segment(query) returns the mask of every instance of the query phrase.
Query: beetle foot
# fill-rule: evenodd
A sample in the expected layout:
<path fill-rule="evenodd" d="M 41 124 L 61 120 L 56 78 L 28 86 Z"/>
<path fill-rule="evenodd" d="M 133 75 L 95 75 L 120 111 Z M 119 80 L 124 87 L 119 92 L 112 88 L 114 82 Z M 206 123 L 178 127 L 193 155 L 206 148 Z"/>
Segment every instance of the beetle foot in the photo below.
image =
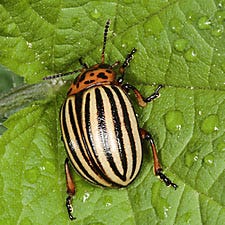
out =
<path fill-rule="evenodd" d="M 159 84 L 161 85 L 158 85 L 158 86 L 154 93 L 145 99 L 143 100 L 147 103 L 150 102 L 159 97 L 160 95 L 159 91 L 160 91 L 161 88 L 163 88 L 163 85 Z"/>
<path fill-rule="evenodd" d="M 162 171 L 162 169 L 158 169 L 156 172 L 156 176 L 159 176 L 162 181 L 168 186 L 172 186 L 175 190 L 177 189 L 178 185 L 177 185 L 170 180 Z"/>
<path fill-rule="evenodd" d="M 68 213 L 70 220 L 74 220 L 77 218 L 73 217 L 72 212 L 73 212 L 72 201 L 72 197 L 70 196 L 69 195 L 66 199 L 66 205 Z"/>

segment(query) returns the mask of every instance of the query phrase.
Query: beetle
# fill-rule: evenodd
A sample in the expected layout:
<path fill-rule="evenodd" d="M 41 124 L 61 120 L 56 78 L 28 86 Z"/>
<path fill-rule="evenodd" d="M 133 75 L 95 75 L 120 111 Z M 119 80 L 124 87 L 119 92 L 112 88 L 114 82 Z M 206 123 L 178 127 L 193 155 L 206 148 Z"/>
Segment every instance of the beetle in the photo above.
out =
<path fill-rule="evenodd" d="M 76 219 L 73 215 L 72 199 L 75 194 L 75 185 L 69 167 L 69 161 L 78 173 L 87 180 L 92 183 L 107 187 L 124 187 L 130 184 L 136 177 L 140 170 L 143 156 L 142 140 L 147 140 L 150 144 L 152 149 L 154 164 L 154 172 L 167 186 L 171 186 L 176 189 L 177 185 L 170 180 L 163 172 L 158 158 L 155 144 L 150 133 L 142 128 L 139 128 L 138 122 L 128 94 L 130 90 L 134 92 L 139 105 L 143 107 L 148 103 L 159 97 L 159 91 L 163 85 L 159 85 L 153 94 L 146 98 L 131 84 L 123 84 L 125 72 L 136 51 L 134 47 L 128 55 L 123 63 L 118 69 L 120 62 L 118 61 L 111 65 L 105 63 L 105 51 L 108 32 L 111 20 L 107 20 L 104 31 L 103 46 L 101 56 L 101 62 L 90 67 L 80 59 L 81 69 L 66 73 L 46 77 L 43 79 L 51 79 L 80 72 L 80 74 L 75 78 L 68 91 L 66 100 L 61 108 L 60 117 L 62 137 L 68 157 L 65 161 L 65 170 L 68 196 L 66 199 L 66 205 L 70 220 Z"/>

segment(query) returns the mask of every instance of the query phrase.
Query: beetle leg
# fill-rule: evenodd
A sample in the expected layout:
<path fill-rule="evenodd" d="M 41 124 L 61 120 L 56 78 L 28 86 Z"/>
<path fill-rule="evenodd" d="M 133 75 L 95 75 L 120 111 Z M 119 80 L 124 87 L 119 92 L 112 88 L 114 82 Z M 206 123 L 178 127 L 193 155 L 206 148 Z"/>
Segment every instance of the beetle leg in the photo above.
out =
<path fill-rule="evenodd" d="M 159 90 L 164 86 L 160 85 L 158 86 L 154 93 L 149 96 L 150 97 L 145 98 L 143 97 L 139 91 L 140 90 L 138 90 L 132 85 L 128 84 L 124 84 L 123 83 L 122 88 L 127 92 L 131 89 L 134 93 L 138 101 L 138 104 L 143 107 L 147 105 L 145 104 L 148 103 L 152 101 L 158 97 L 159 97 Z"/>
<path fill-rule="evenodd" d="M 119 69 L 120 75 L 121 73 L 121 77 L 116 81 L 120 84 L 122 84 L 123 80 L 124 80 L 124 76 L 126 68 L 127 67 L 128 67 L 131 60 L 132 60 L 134 53 L 137 51 L 134 47 L 132 50 L 127 56 L 124 62 Z"/>
<path fill-rule="evenodd" d="M 154 171 L 155 175 L 160 177 L 160 179 L 168 186 L 172 186 L 175 190 L 178 186 L 174 183 L 162 172 L 163 170 L 159 162 L 159 161 L 156 149 L 154 142 L 150 133 L 145 130 L 141 128 L 140 130 L 141 138 L 146 140 L 150 142 L 152 150 L 154 163 Z"/>
<path fill-rule="evenodd" d="M 73 181 L 72 177 L 70 173 L 69 166 L 68 161 L 69 163 L 69 159 L 67 158 L 66 158 L 64 166 L 65 166 L 66 181 L 67 187 L 67 191 L 68 197 L 66 199 L 66 206 L 69 216 L 70 219 L 73 220 L 75 219 L 72 214 L 73 210 L 72 203 L 72 199 L 75 194 L 75 185 Z"/>

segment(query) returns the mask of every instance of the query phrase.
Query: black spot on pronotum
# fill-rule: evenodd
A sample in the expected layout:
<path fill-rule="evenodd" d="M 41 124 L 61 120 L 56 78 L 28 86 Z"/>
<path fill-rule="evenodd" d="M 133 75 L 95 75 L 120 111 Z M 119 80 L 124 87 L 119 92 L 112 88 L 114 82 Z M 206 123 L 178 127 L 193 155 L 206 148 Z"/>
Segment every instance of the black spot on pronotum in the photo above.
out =
<path fill-rule="evenodd" d="M 98 73 L 97 77 L 100 78 L 105 79 L 109 78 L 104 74 L 106 73 L 101 72 L 99 73 Z"/>
<path fill-rule="evenodd" d="M 90 72 L 90 76 L 94 76 L 94 75 L 93 71 L 91 74 Z"/>
<path fill-rule="evenodd" d="M 79 82 L 83 81 L 85 79 L 86 73 L 84 73 L 80 76 L 79 81 Z"/>
<path fill-rule="evenodd" d="M 83 83 L 85 84 L 89 84 L 94 82 L 96 80 L 88 80 Z"/>
<path fill-rule="evenodd" d="M 112 73 L 112 71 L 108 69 L 105 71 L 108 73 Z"/>

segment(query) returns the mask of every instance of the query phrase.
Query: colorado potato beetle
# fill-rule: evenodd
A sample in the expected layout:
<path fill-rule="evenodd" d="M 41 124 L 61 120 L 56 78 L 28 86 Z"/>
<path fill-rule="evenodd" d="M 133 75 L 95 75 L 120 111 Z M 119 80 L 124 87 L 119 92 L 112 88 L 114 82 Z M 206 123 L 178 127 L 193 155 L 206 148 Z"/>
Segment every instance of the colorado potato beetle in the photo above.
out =
<path fill-rule="evenodd" d="M 124 187 L 130 184 L 136 177 L 141 168 L 142 158 L 142 140 L 148 140 L 152 149 L 154 164 L 154 172 L 167 186 L 171 186 L 176 189 L 177 185 L 164 175 L 158 159 L 156 148 L 151 134 L 147 131 L 139 127 L 135 113 L 128 94 L 130 90 L 134 92 L 139 105 L 144 107 L 147 103 L 152 101 L 158 97 L 162 85 L 159 85 L 153 94 L 146 98 L 131 84 L 123 84 L 125 72 L 136 51 L 135 47 L 132 49 L 121 66 L 119 60 L 111 65 L 105 63 L 105 50 L 110 21 L 109 19 L 105 25 L 102 51 L 101 56 L 101 62 L 90 67 L 80 59 L 81 69 L 66 73 L 46 77 L 43 79 L 50 79 L 80 72 L 71 85 L 67 94 L 67 98 L 61 108 L 60 117 L 62 137 L 68 156 L 65 162 L 65 170 L 68 196 L 66 200 L 66 205 L 70 220 L 74 219 L 72 212 L 72 199 L 75 194 L 75 187 L 68 165 L 69 161 L 80 175 L 93 184 L 109 187 Z"/>

